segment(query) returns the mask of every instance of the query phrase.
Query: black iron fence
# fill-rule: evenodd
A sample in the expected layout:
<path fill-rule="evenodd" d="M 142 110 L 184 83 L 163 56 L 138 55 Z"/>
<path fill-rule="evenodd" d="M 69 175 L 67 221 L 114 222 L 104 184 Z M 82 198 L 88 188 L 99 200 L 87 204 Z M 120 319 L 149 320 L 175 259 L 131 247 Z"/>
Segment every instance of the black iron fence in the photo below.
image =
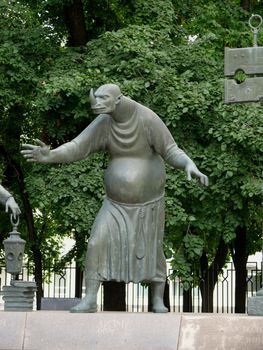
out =
<path fill-rule="evenodd" d="M 76 269 L 74 264 L 70 264 L 66 268 L 62 269 L 58 272 L 54 272 L 54 267 L 45 268 L 45 273 L 43 287 L 44 298 L 58 298 L 63 299 L 75 297 L 75 285 Z M 228 263 L 226 267 L 220 275 L 214 289 L 213 298 L 213 312 L 218 313 L 234 313 L 235 301 L 235 271 L 233 263 Z M 126 285 L 126 310 L 130 312 L 148 312 L 148 287 L 140 284 L 130 283 Z M 247 263 L 247 298 L 256 295 L 257 290 L 261 288 L 262 282 L 261 267 L 261 263 L 257 262 Z M 183 312 L 183 286 L 178 278 L 168 278 L 170 309 L 171 312 Z M 192 312 L 202 312 L 202 299 L 199 287 L 192 287 L 189 294 L 191 299 Z M 6 273 L 5 268 L 0 266 L 0 293 L 4 285 L 9 285 L 10 281 L 10 275 Z M 33 269 L 29 266 L 24 266 L 20 278 L 26 281 L 33 281 Z M 99 309 L 103 311 L 103 287 L 98 292 L 98 301 Z M 0 294 L 0 309 L 3 308 L 3 302 Z M 168 277 L 172 274 L 168 266 Z M 85 292 L 83 285 L 82 292 L 83 296 Z"/>

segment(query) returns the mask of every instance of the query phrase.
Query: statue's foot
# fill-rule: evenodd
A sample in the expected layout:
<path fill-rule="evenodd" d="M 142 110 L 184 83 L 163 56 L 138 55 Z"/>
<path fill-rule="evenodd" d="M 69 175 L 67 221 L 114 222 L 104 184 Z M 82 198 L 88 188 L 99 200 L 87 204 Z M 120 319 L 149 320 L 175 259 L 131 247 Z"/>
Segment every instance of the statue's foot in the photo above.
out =
<path fill-rule="evenodd" d="M 166 307 L 165 306 L 162 299 L 160 298 L 156 299 L 153 303 L 152 310 L 154 313 L 166 313 L 168 312 L 168 308 Z"/>
<path fill-rule="evenodd" d="M 78 304 L 70 309 L 70 312 L 73 313 L 93 313 L 97 312 L 97 306 L 96 302 L 91 302 L 88 297 L 84 297 L 79 304 Z"/>

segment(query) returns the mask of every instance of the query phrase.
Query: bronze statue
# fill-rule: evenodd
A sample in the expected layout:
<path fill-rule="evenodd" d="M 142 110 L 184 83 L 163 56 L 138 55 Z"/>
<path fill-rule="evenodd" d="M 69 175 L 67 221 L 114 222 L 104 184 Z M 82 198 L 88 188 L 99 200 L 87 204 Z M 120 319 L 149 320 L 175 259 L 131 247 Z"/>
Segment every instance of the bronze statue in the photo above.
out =
<path fill-rule="evenodd" d="M 93 225 L 87 251 L 85 276 L 86 282 L 86 295 L 77 306 L 73 308 L 70 312 L 96 312 L 97 292 L 102 281 L 147 282 L 151 283 L 153 311 L 161 313 L 168 311 L 163 302 L 163 296 L 166 277 L 166 262 L 163 251 L 164 215 L 165 160 L 175 168 L 184 169 L 190 181 L 192 175 L 197 177 L 203 185 L 208 185 L 208 178 L 200 172 L 192 160 L 178 147 L 166 126 L 154 112 L 142 105 L 127 97 L 123 96 L 118 86 L 114 84 L 106 84 L 98 88 L 95 93 L 91 90 L 90 98 L 93 111 L 98 116 L 83 132 L 70 142 L 52 150 L 42 142 L 37 139 L 37 145 L 23 145 L 22 155 L 30 162 L 49 163 L 68 163 L 84 159 L 93 152 L 107 151 L 110 157 L 104 180 L 106 196 Z"/>
<path fill-rule="evenodd" d="M 1 185 L 0 186 L 0 201 L 5 207 L 6 212 L 11 211 L 12 214 L 15 219 L 21 213 L 20 209 L 18 205 L 11 194 Z"/>

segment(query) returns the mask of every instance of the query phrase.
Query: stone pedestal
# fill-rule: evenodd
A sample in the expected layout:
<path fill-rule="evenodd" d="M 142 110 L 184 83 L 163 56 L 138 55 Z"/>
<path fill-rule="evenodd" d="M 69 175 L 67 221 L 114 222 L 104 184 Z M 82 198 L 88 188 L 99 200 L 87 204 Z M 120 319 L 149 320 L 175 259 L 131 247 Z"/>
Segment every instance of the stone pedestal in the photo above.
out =
<path fill-rule="evenodd" d="M 250 297 L 248 300 L 248 315 L 255 316 L 263 316 L 263 289 L 260 289 L 254 297 Z"/>
<path fill-rule="evenodd" d="M 143 313 L 110 312 L 83 314 L 72 313 L 63 311 L 11 312 L 0 311 L 0 350 L 88 350 L 209 350 L 263 350 L 263 318 L 237 314 L 178 314 L 169 313 L 165 314 Z"/>
<path fill-rule="evenodd" d="M 36 290 L 36 282 L 18 281 L 12 281 L 11 286 L 3 286 L 3 291 L 4 309 L 6 311 L 32 311 L 35 292 Z"/>
<path fill-rule="evenodd" d="M 41 310 L 60 310 L 60 311 L 64 310 L 68 310 L 68 311 L 73 307 L 77 305 L 81 300 L 80 298 L 42 298 L 41 301 Z"/>

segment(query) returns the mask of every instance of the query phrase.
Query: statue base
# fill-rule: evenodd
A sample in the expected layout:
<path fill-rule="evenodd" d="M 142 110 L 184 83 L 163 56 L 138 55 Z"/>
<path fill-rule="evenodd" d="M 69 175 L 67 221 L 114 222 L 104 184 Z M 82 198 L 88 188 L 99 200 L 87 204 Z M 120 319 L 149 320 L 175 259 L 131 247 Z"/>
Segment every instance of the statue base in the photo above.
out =
<path fill-rule="evenodd" d="M 248 298 L 248 307 L 247 309 L 248 315 L 255 316 L 263 316 L 263 288 L 257 292 L 256 296 Z"/>
<path fill-rule="evenodd" d="M 49 349 L 56 350 L 85 350 L 89 349 L 96 350 L 207 350 L 215 349 L 219 350 L 263 350 L 263 317 L 254 317 L 238 314 L 180 314 L 168 313 L 164 314 L 146 313 L 103 312 L 84 314 L 78 314 L 62 311 L 10 312 L 0 312 L 0 350 L 45 350 Z"/>
<path fill-rule="evenodd" d="M 36 283 L 27 281 L 12 281 L 10 286 L 3 286 L 3 290 L 4 310 L 7 311 L 33 311 L 33 303 L 36 289 Z"/>

